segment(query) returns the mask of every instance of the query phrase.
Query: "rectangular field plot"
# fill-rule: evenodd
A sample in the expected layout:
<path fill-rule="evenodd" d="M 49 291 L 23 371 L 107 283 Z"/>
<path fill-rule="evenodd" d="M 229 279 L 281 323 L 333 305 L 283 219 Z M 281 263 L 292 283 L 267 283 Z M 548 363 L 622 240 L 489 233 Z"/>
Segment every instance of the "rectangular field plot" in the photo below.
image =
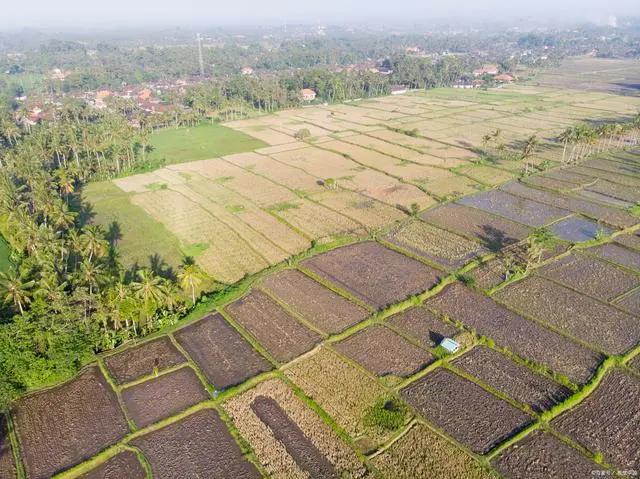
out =
<path fill-rule="evenodd" d="M 640 272 L 640 252 L 628 249 L 612 242 L 607 244 L 601 245 L 587 250 L 590 254 L 594 254 L 601 258 L 611 262 L 616 263 L 627 268 Z"/>
<path fill-rule="evenodd" d="M 113 355 L 107 356 L 104 360 L 105 365 L 111 375 L 117 384 L 124 384 L 152 374 L 152 373 L 184 363 L 186 360 L 183 356 L 171 342 L 168 337 L 163 337 L 156 340 L 146 342 L 138 346 L 131 347 Z"/>
<path fill-rule="evenodd" d="M 640 277 L 636 276 L 606 262 L 587 256 L 574 253 L 546 266 L 539 270 L 540 275 L 561 283 L 586 294 L 605 301 L 609 301 L 618 296 L 632 289 L 640 284 Z"/>
<path fill-rule="evenodd" d="M 582 217 L 574 216 L 562 220 L 554 224 L 550 228 L 554 235 L 563 240 L 575 243 L 596 239 L 599 233 L 606 235 L 612 234 L 613 229 L 600 225 L 595 221 Z"/>
<path fill-rule="evenodd" d="M 297 270 L 285 270 L 266 277 L 262 283 L 262 287 L 287 305 L 320 330 L 329 334 L 335 334 L 366 319 L 369 315 L 368 311 L 325 287 Z"/>
<path fill-rule="evenodd" d="M 487 211 L 523 224 L 534 227 L 540 227 L 567 216 L 571 214 L 569 210 L 565 210 L 511 195 L 498 190 L 493 190 L 458 200 L 459 203 Z"/>
<path fill-rule="evenodd" d="M 448 269 L 456 269 L 489 251 L 477 243 L 444 230 L 435 227 L 422 221 L 415 220 L 393 231 L 386 239 L 392 243 L 440 265 Z"/>
<path fill-rule="evenodd" d="M 309 270 L 354 295 L 364 302 L 377 308 L 382 308 L 429 289 L 440 280 L 441 275 L 439 271 L 374 242 L 364 242 L 340 248 L 304 261 L 301 265 Z"/>
<path fill-rule="evenodd" d="M 22 456 L 28 477 L 33 478 L 49 478 L 54 474 L 86 460 L 120 439 L 130 431 L 125 417 L 121 410 L 116 395 L 96 365 L 87 369 L 74 379 L 58 387 L 24 397 L 18 401 L 12 413 L 22 449 Z"/>
<path fill-rule="evenodd" d="M 196 363 L 212 385 L 219 391 L 241 383 L 258 374 L 269 370 L 273 367 L 254 350 L 242 336 L 217 313 L 204 318 L 175 332 L 174 337 Z"/>
<path fill-rule="evenodd" d="M 635 250 L 640 250 L 640 233 L 622 235 L 615 238 L 616 242 L 622 245 Z"/>
<path fill-rule="evenodd" d="M 616 300 L 615 304 L 619 307 L 632 314 L 636 316 L 640 316 L 640 288 L 634 291 L 617 300 Z"/>
<path fill-rule="evenodd" d="M 180 477 L 255 479 L 262 477 L 255 466 L 244 458 L 239 447 L 216 411 L 209 409 L 203 409 L 177 422 L 133 440 L 132 445 L 140 449 L 151 465 L 153 476 L 158 479 L 174 479 Z"/>
<path fill-rule="evenodd" d="M 422 415 L 428 420 L 476 453 L 483 454 L 510 437 L 531 422 L 532 418 L 508 403 L 492 395 L 477 385 L 445 369 L 435 370 L 401 391 L 402 397 Z"/>
<path fill-rule="evenodd" d="M 603 359 L 601 355 L 574 342 L 559 334 L 547 329 L 536 323 L 525 319 L 513 312 L 499 305 L 495 301 L 457 283 L 444 289 L 442 293 L 426 302 L 427 306 L 440 314 L 448 316 L 452 320 L 459 321 L 469 328 L 494 340 L 499 345 L 505 347 L 522 358 L 544 365 L 578 383 L 585 383 L 592 375 Z"/>
<path fill-rule="evenodd" d="M 460 332 L 456 327 L 439 319 L 435 314 L 423 307 L 415 307 L 392 316 L 388 319 L 386 324 L 393 329 L 412 339 L 419 344 L 426 348 L 432 348 L 437 346 L 446 337 L 454 337 Z"/>
<path fill-rule="evenodd" d="M 399 209 L 370 197 L 352 191 L 340 190 L 326 190 L 322 193 L 314 195 L 311 199 L 333 210 L 338 211 L 343 215 L 348 217 L 362 225 L 369 230 L 377 229 L 402 219 L 407 216 Z"/>
<path fill-rule="evenodd" d="M 277 303 L 262 291 L 252 290 L 249 294 L 225 307 L 228 314 L 257 340 L 278 362 L 286 362 L 310 350 L 320 339 L 319 334 L 306 328 L 292 317 Z"/>
<path fill-rule="evenodd" d="M 211 398 L 191 367 L 184 367 L 177 370 L 139 384 L 123 389 L 122 398 L 130 417 L 139 428 L 145 427 L 162 419 L 176 414 L 198 403 Z"/>
<path fill-rule="evenodd" d="M 622 354 L 637 344 L 640 339 L 640 322 L 634 317 L 598 301 L 562 286 L 539 277 L 528 277 L 521 281 L 510 285 L 496 294 L 495 298 L 522 314 L 552 326 L 612 354 Z"/>
<path fill-rule="evenodd" d="M 114 456 L 87 473 L 80 476 L 79 479 L 146 479 L 147 475 L 145 470 L 142 466 L 136 454 L 132 451 L 126 450 Z"/>
<path fill-rule="evenodd" d="M 524 439 L 514 444 L 492 461 L 492 465 L 507 479 L 547 479 L 551 478 L 566 479 L 591 477 L 594 472 L 603 468 L 592 461 L 575 449 L 564 443 L 548 432 L 538 430 L 531 433 Z"/>
<path fill-rule="evenodd" d="M 581 403 L 552 422 L 553 427 L 570 437 L 593 453 L 599 452 L 603 454 L 605 461 L 621 469 L 637 469 L 640 462 L 640 409 L 640 381 L 638 377 L 618 369 L 614 369 L 606 375 L 599 386 Z"/>
<path fill-rule="evenodd" d="M 334 346 L 337 351 L 355 361 L 373 374 L 380 376 L 389 376 L 406 377 L 415 374 L 432 362 L 436 359 L 428 352 L 414 345 L 401 336 L 389 329 L 379 325 L 374 325 L 355 334 L 342 341 L 338 342 Z"/>
<path fill-rule="evenodd" d="M 381 441 L 389 432 L 365 424 L 364 417 L 369 409 L 373 406 L 377 398 L 384 395 L 385 391 L 377 381 L 357 368 L 341 360 L 337 354 L 323 347 L 313 355 L 293 363 L 285 369 L 285 375 L 296 384 L 325 410 L 348 434 L 357 439 L 367 438 L 374 441 Z"/>
<path fill-rule="evenodd" d="M 482 245 L 491 250 L 498 250 L 505 246 L 519 241 L 528 236 L 531 231 L 528 227 L 477 209 L 457 204 L 450 203 L 430 210 L 420 216 L 427 222 L 467 237 L 478 240 Z"/>
<path fill-rule="evenodd" d="M 17 472 L 11 446 L 6 418 L 5 418 L 4 414 L 0 414 L 0 477 L 10 479 L 17 477 Z"/>
<path fill-rule="evenodd" d="M 545 410 L 562 401 L 571 394 L 571 390 L 543 376 L 533 372 L 528 368 L 514 362 L 507 357 L 495 351 L 484 346 L 478 346 L 452 363 L 455 367 L 479 379 L 494 389 L 539 412 Z"/>
<path fill-rule="evenodd" d="M 331 429 L 288 388 L 285 384 L 278 380 L 272 380 L 260 384 L 253 389 L 224 403 L 223 407 L 228 412 L 240 434 L 250 442 L 253 450 L 261 464 L 271 477 L 279 479 L 286 479 L 294 477 L 320 477 L 324 478 L 359 477 L 366 475 L 366 470 L 353 451 L 340 440 Z"/>
<path fill-rule="evenodd" d="M 381 471 L 384 477 L 400 479 L 435 478 L 442 479 L 489 479 L 494 476 L 485 470 L 467 453 L 423 424 L 417 423 L 403 436 L 383 452 L 372 459 L 374 466 Z"/>

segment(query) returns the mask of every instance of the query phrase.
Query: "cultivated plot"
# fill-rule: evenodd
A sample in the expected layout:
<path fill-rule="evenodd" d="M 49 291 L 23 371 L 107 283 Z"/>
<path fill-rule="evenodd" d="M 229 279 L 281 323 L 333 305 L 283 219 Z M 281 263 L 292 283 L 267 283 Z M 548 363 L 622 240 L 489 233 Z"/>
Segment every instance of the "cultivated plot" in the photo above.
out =
<path fill-rule="evenodd" d="M 616 263 L 629 269 L 640 272 L 640 252 L 623 247 L 615 243 L 608 243 L 589 249 L 588 252 L 596 255 L 601 258 L 611 262 Z"/>
<path fill-rule="evenodd" d="M 136 454 L 130 450 L 126 450 L 114 456 L 87 473 L 80 476 L 79 479 L 147 479 L 147 474 Z"/>
<path fill-rule="evenodd" d="M 434 313 L 423 307 L 415 307 L 401 313 L 395 314 L 388 319 L 386 324 L 393 329 L 409 337 L 414 341 L 426 348 L 433 348 L 440 344 L 444 338 L 456 336 L 460 331 L 454 326 L 439 319 Z"/>
<path fill-rule="evenodd" d="M 0 415 L 0 477 L 9 479 L 17 477 L 17 472 L 10 440 L 7 422 L 4 415 Z"/>

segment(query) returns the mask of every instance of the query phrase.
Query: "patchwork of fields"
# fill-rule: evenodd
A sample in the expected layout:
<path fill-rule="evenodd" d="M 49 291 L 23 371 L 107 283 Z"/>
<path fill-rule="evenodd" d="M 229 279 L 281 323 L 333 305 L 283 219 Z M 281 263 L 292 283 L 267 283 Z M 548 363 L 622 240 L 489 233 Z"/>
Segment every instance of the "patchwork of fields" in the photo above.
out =
<path fill-rule="evenodd" d="M 640 203 L 640 151 L 625 151 L 587 160 L 576 166 L 548 171 L 431 208 L 367 240 L 358 239 L 309 257 L 298 258 L 257 279 L 206 317 L 104 356 L 68 383 L 23 397 L 6 416 L 0 416 L 0 477 L 61 478 L 135 477 L 418 478 L 572 478 L 640 470 L 640 219 L 628 205 Z M 146 212 L 163 209 L 155 204 L 167 194 L 166 206 L 192 200 L 191 209 L 208 204 L 212 215 L 233 214 L 205 194 L 208 186 L 232 199 L 237 192 L 222 189 L 230 180 L 201 185 L 171 169 L 153 173 L 173 186 L 153 190 L 153 201 L 141 188 L 150 178 L 131 177 L 118 182 Z M 511 273 L 508 259 L 522 252 L 536 227 L 556 232 L 552 242 L 527 272 Z M 182 173 L 206 172 L 216 179 L 237 160 L 187 164 Z M 443 338 L 454 338 L 462 349 L 447 355 L 439 345 Z M 583 193 L 599 183 L 608 186 L 596 199 Z M 163 211 L 176 224 L 182 220 L 177 212 Z M 198 228 L 215 228 L 203 219 Z M 257 153 L 242 156 L 252 162 Z"/>
<path fill-rule="evenodd" d="M 171 267 L 177 267 L 182 256 L 193 256 L 199 265 L 220 283 L 232 283 L 309 249 L 312 244 L 327 242 L 339 237 L 361 237 L 407 219 L 410 212 L 432 209 L 440 203 L 499 185 L 519 176 L 524 165 L 517 159 L 481 159 L 479 152 L 483 146 L 483 136 L 498 130 L 505 148 L 520 151 L 522 142 L 530 135 L 537 135 L 542 143 L 532 162 L 547 167 L 556 166 L 562 155 L 562 147 L 552 140 L 565 128 L 581 121 L 616 120 L 635 114 L 640 107 L 640 98 L 627 98 L 605 93 L 517 85 L 489 91 L 441 89 L 330 106 L 290 110 L 224 125 L 267 146 L 242 153 L 225 155 L 222 149 L 212 147 L 212 158 L 188 163 L 172 164 L 156 171 L 89 186 L 84 193 L 95 209 L 95 222 L 118 229 L 121 257 L 125 263 L 148 264 L 150 250 Z M 634 184 L 616 182 L 619 172 L 611 171 L 613 179 L 585 186 L 576 196 L 623 205 L 634 203 Z M 561 213 L 551 205 L 537 217 L 527 218 L 523 224 L 531 228 Z M 444 260 L 452 267 L 466 259 L 468 245 L 463 243 Z M 551 177 L 544 180 L 548 185 L 575 185 L 577 180 Z M 483 199 L 486 207 L 502 202 L 500 196 Z M 296 133 L 305 128 L 311 136 L 302 141 L 295 139 Z M 241 141 L 237 148 L 256 148 L 250 141 Z M 526 235 L 529 229 L 519 226 L 513 234 Z M 514 220 L 513 215 L 505 214 L 506 221 Z M 391 242 L 403 242 L 406 238 L 398 237 Z M 421 234 L 408 230 L 404 236 Z M 589 177 L 578 171 L 577 178 Z"/>

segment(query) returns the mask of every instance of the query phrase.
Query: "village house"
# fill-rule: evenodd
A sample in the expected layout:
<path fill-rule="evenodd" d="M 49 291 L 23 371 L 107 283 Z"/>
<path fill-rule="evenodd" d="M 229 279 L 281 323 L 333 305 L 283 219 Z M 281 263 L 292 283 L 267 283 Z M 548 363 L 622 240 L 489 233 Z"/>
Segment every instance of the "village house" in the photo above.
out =
<path fill-rule="evenodd" d="M 508 74 L 504 73 L 506 74 L 501 74 L 494 77 L 494 80 L 499 83 L 512 83 L 516 80 L 515 79 L 512 75 Z"/>
<path fill-rule="evenodd" d="M 299 96 L 301 100 L 306 102 L 310 102 L 316 99 L 316 93 L 313 89 L 305 88 L 300 91 L 300 92 Z"/>
<path fill-rule="evenodd" d="M 473 71 L 473 75 L 476 77 L 487 75 L 489 75 L 494 76 L 498 74 L 498 67 L 494 65 L 486 65 L 481 68 Z"/>

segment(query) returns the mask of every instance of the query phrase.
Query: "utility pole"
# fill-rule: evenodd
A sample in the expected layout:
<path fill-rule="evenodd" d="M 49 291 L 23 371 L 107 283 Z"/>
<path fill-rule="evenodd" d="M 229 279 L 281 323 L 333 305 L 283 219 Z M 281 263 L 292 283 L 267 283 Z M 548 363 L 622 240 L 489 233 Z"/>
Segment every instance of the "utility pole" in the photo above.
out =
<path fill-rule="evenodd" d="M 203 78 L 204 76 L 204 66 L 202 50 L 202 42 L 200 33 L 197 34 L 198 50 L 199 66 L 200 70 L 200 74 Z"/>

